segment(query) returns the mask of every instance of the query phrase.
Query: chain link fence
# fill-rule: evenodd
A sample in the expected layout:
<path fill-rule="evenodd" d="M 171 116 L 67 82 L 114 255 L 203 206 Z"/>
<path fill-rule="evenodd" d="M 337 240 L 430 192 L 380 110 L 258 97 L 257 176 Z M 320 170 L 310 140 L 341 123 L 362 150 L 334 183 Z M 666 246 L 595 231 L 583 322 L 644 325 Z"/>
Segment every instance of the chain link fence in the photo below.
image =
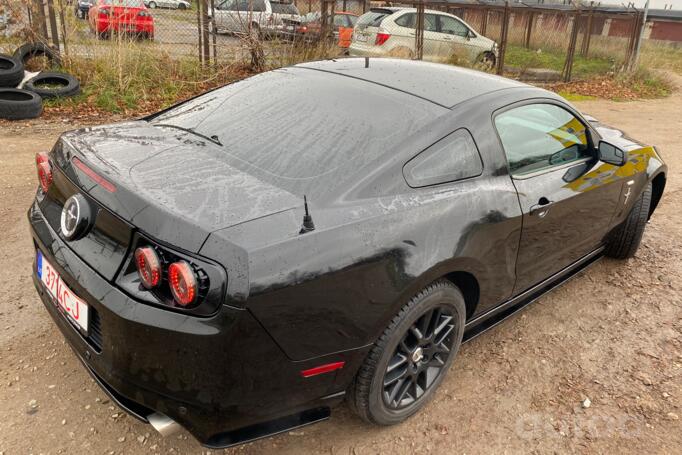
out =
<path fill-rule="evenodd" d="M 510 3 L 466 3 L 445 1 L 405 2 L 370 2 L 362 0 L 0 0 L 0 51 L 7 53 L 24 41 L 42 41 L 69 57 L 98 57 L 124 47 L 141 54 L 159 55 L 207 65 L 243 62 L 258 70 L 302 61 L 347 55 L 355 56 L 418 59 L 464 66 L 513 77 L 541 80 L 567 80 L 618 71 L 632 67 L 642 31 L 642 11 L 630 8 L 619 12 L 607 12 L 594 5 L 580 6 Z"/>

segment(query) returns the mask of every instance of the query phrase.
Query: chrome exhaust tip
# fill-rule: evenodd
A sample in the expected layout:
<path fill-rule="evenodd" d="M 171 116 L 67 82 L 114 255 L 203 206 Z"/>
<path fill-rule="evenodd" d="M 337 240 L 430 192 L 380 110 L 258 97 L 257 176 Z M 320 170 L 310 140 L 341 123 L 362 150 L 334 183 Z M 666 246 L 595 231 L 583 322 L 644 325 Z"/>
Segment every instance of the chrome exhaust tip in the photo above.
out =
<path fill-rule="evenodd" d="M 146 417 L 148 422 L 152 425 L 154 429 L 164 437 L 174 434 L 182 428 L 179 424 L 167 416 L 163 414 L 159 413 L 154 413 Z"/>

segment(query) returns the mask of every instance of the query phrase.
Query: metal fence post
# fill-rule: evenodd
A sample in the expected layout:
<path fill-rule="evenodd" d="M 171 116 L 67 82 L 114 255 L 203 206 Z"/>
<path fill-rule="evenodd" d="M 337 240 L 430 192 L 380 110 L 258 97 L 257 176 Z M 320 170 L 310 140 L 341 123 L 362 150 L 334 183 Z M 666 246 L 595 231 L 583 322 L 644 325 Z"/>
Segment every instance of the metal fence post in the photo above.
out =
<path fill-rule="evenodd" d="M 198 58 L 200 63 L 203 63 L 202 55 L 203 55 L 202 49 L 203 49 L 202 37 L 203 37 L 202 31 L 201 18 L 201 2 L 197 0 L 197 7 L 196 11 L 197 17 L 197 25 L 198 47 Z"/>
<path fill-rule="evenodd" d="M 588 56 L 591 39 L 593 25 L 594 13 L 593 2 L 591 2 L 590 9 L 587 19 L 586 29 L 584 33 L 582 45 L 581 50 L 581 54 L 584 58 Z"/>
<path fill-rule="evenodd" d="M 34 26 L 33 31 L 38 37 L 40 41 L 47 42 L 47 38 L 48 34 L 47 27 L 46 18 L 43 0 L 33 0 L 33 22 Z"/>
<path fill-rule="evenodd" d="M 534 12 L 530 12 L 527 17 L 527 22 L 524 40 L 524 47 L 529 50 L 530 46 L 533 26 L 534 24 L 535 13 Z"/>
<path fill-rule="evenodd" d="M 68 55 L 67 35 L 65 17 L 64 11 L 65 9 L 64 4 L 64 0 L 58 0 L 59 8 L 59 13 L 61 26 L 63 49 L 63 54 Z"/>
<path fill-rule="evenodd" d="M 423 60 L 424 26 L 424 4 L 421 0 L 416 6 L 416 11 L 415 38 L 415 53 L 414 58 L 419 60 Z"/>
<path fill-rule="evenodd" d="M 201 10 L 202 8 L 201 17 L 201 38 L 203 47 L 202 48 L 202 61 L 205 66 L 210 62 L 210 58 L 208 20 L 208 0 L 201 0 Z"/>
<path fill-rule="evenodd" d="M 54 47 L 58 52 L 60 49 L 59 36 L 56 17 L 54 5 L 53 0 L 47 0 L 48 11 L 48 15 L 50 28 L 50 37 Z"/>
<path fill-rule="evenodd" d="M 497 66 L 496 70 L 496 74 L 503 75 L 504 69 L 504 63 L 507 44 L 508 33 L 510 18 L 511 17 L 510 10 L 509 1 L 507 0 L 505 4 L 502 22 L 500 42 L 498 54 Z"/>
<path fill-rule="evenodd" d="M 580 13 L 578 11 L 573 18 L 573 22 L 572 26 L 570 39 L 563 70 L 563 78 L 564 82 L 568 82 L 571 80 L 573 64 L 574 60 L 574 56 L 577 43 L 578 25 L 580 17 Z"/>
<path fill-rule="evenodd" d="M 321 22 L 319 39 L 321 43 L 326 43 L 326 39 L 328 35 L 328 27 L 329 23 L 328 14 L 328 5 L 327 0 L 321 0 L 320 4 L 321 8 L 321 16 L 320 20 Z"/>

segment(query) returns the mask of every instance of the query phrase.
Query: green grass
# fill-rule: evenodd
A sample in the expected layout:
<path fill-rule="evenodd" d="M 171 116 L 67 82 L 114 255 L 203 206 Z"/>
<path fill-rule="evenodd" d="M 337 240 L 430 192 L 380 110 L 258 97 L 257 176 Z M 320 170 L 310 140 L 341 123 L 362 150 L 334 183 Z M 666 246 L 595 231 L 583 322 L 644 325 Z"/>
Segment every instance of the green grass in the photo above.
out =
<path fill-rule="evenodd" d="M 628 86 L 637 94 L 644 98 L 659 98 L 669 96 L 673 90 L 673 85 L 665 76 L 659 72 L 654 72 L 640 66 L 637 70 L 631 73 L 617 76 L 618 82 Z"/>
<path fill-rule="evenodd" d="M 521 46 L 515 45 L 509 45 L 506 51 L 505 58 L 505 65 L 515 67 L 520 69 L 537 68 L 548 69 L 562 72 L 566 57 L 565 52 L 541 49 L 539 50 L 527 49 Z M 577 54 L 574 57 L 574 63 L 572 73 L 574 77 L 588 77 L 601 74 L 605 74 L 615 69 L 615 62 L 609 59 L 597 57 L 589 58 L 585 58 Z"/>
<path fill-rule="evenodd" d="M 597 99 L 597 97 L 589 95 L 585 95 L 577 93 L 575 93 L 567 91 L 559 91 L 558 94 L 564 98 L 569 101 L 586 101 L 593 100 Z"/>

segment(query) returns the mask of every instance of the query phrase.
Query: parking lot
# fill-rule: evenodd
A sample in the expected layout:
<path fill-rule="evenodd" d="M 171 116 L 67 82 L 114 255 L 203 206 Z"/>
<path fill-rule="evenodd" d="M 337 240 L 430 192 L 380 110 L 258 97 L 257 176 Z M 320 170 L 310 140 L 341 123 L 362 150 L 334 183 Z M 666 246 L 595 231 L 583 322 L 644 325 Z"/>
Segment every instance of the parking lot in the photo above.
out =
<path fill-rule="evenodd" d="M 326 453 L 337 454 L 402 453 L 540 453 L 557 452 L 682 453 L 682 241 L 682 152 L 680 148 L 682 79 L 677 76 L 678 91 L 670 98 L 632 102 L 590 101 L 579 103 L 579 108 L 608 124 L 618 125 L 634 137 L 657 145 L 670 170 L 666 193 L 644 236 L 643 243 L 635 259 L 622 262 L 605 259 L 497 328 L 466 344 L 433 401 L 420 413 L 400 426 L 385 428 L 366 426 L 343 406 L 335 409 L 329 421 L 225 451 L 229 453 Z M 37 187 L 34 153 L 49 149 L 60 132 L 74 127 L 69 119 L 52 123 L 0 124 L 0 211 L 4 227 L 0 242 L 0 269 L 4 274 L 0 288 L 0 398 L 4 410 L 0 422 L 0 454 L 29 453 L 207 453 L 185 432 L 163 440 L 149 427 L 128 416 L 111 403 L 78 362 L 45 312 L 31 282 L 32 247 L 25 215 Z"/>

